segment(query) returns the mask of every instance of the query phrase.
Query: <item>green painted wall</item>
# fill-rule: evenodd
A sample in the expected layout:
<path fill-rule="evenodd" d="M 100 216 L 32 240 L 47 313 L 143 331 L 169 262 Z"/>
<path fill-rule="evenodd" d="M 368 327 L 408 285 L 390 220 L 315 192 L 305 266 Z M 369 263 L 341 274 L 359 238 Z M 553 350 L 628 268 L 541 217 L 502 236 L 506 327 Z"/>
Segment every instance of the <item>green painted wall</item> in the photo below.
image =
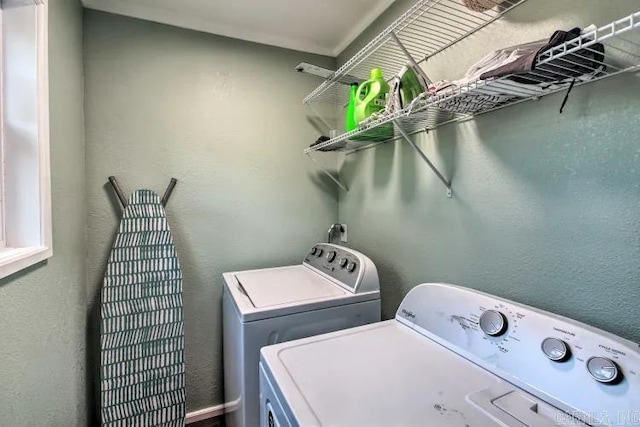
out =
<path fill-rule="evenodd" d="M 48 261 L 0 281 L 0 425 L 13 427 L 26 426 L 85 426 L 85 309 L 84 234 L 83 225 L 85 218 L 84 197 L 83 67 L 82 60 L 82 11 L 79 0 L 49 0 L 51 156 L 54 255 Z"/>
<path fill-rule="evenodd" d="M 384 318 L 392 317 L 403 296 L 416 284 L 433 281 L 461 284 L 572 317 L 636 341 L 640 339 L 640 122 L 640 76 L 630 74 L 574 89 L 563 115 L 557 114 L 564 93 L 480 116 L 464 123 L 445 126 L 415 139 L 434 162 L 453 181 L 454 197 L 447 200 L 444 188 L 406 142 L 389 143 L 344 158 L 339 174 L 351 190 L 340 194 L 339 218 L 348 224 L 350 244 L 373 257 L 381 275 Z M 554 29 L 594 23 L 601 25 L 637 10 L 638 1 L 536 0 L 526 2 L 493 27 L 478 32 L 447 53 L 433 59 L 426 69 L 436 80 L 446 76 L 461 77 L 467 67 L 493 49 L 520 42 L 548 37 Z M 337 60 L 342 63 L 361 45 L 413 2 L 399 1 Z"/>
<path fill-rule="evenodd" d="M 118 177 L 127 194 L 138 188 L 149 188 L 162 194 L 171 176 L 180 180 L 167 209 L 184 272 L 188 412 L 223 402 L 221 315 L 222 272 L 297 263 L 312 243 L 325 238 L 327 227 L 337 219 L 337 197 L 335 186 L 319 175 L 315 165 L 302 154 L 303 148 L 315 140 L 319 132 L 306 120 L 301 101 L 319 82 L 313 77 L 295 73 L 292 69 L 302 60 L 333 67 L 335 59 L 275 48 L 88 10 L 85 14 L 86 129 L 87 193 L 88 283 L 93 320 L 97 312 L 98 293 L 108 254 L 121 211 L 106 181 L 110 174 Z M 326 157 L 322 160 L 335 167 L 336 158 Z M 96 327 L 93 323 L 91 346 L 95 347 Z"/>
<path fill-rule="evenodd" d="M 332 67 L 335 60 L 89 11 L 85 12 L 85 41 L 83 50 L 82 11 L 76 0 L 50 0 L 51 142 L 54 231 L 54 258 L 0 282 L 0 425 L 85 425 L 87 408 L 94 409 L 91 375 L 95 366 L 97 294 L 120 209 L 105 182 L 108 175 L 117 175 L 126 191 L 147 187 L 162 192 L 171 175 L 180 180 L 168 209 L 184 269 L 189 411 L 222 402 L 220 299 L 223 271 L 299 262 L 300 254 L 315 241 L 323 239 L 328 224 L 338 217 L 349 224 L 350 244 L 372 256 L 382 274 L 384 317 L 391 317 L 403 296 L 413 285 L 427 281 L 447 281 L 473 287 L 576 318 L 638 341 L 640 282 L 640 123 L 637 119 L 639 76 L 629 75 L 574 89 L 564 115 L 556 114 L 562 94 L 516 106 L 417 137 L 418 142 L 453 181 L 454 199 L 446 199 L 442 186 L 404 142 L 389 143 L 339 160 L 341 177 L 352 190 L 338 194 L 300 151 L 319 135 L 299 103 L 318 81 L 291 71 L 302 60 Z M 511 43 L 544 37 L 555 28 L 594 22 L 599 25 L 638 8 L 635 0 L 530 1 L 490 29 L 479 32 L 447 54 L 434 59 L 427 70 L 434 78 L 460 73 L 488 50 Z M 342 61 L 412 2 L 400 0 L 337 60 Z M 85 58 L 86 148 L 83 140 L 83 51 Z M 321 161 L 332 164 L 336 158 L 324 154 Z M 86 304 L 91 312 L 87 338 Z M 87 218 L 86 245 L 81 227 Z M 85 281 L 85 251 L 89 278 Z"/>

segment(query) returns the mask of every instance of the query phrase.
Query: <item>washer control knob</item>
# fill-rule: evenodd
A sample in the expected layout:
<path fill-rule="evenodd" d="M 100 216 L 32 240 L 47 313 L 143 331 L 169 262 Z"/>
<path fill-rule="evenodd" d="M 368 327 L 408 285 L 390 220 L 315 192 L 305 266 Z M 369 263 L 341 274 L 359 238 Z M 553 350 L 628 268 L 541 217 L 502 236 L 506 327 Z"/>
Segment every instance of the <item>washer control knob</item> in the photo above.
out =
<path fill-rule="evenodd" d="M 318 249 L 319 248 L 313 247 L 311 250 L 311 254 L 314 255 L 317 253 Z"/>
<path fill-rule="evenodd" d="M 604 357 L 592 357 L 586 361 L 586 366 L 589 373 L 596 381 L 606 384 L 614 384 L 621 380 L 622 375 L 614 361 Z"/>
<path fill-rule="evenodd" d="M 323 254 L 323 249 L 319 248 L 318 249 L 316 255 L 318 258 L 322 256 Z"/>
<path fill-rule="evenodd" d="M 546 357 L 555 362 L 563 362 L 569 359 L 571 354 L 570 350 L 568 346 L 565 342 L 561 340 L 556 338 L 549 337 L 544 339 L 541 345 L 541 348 Z"/>
<path fill-rule="evenodd" d="M 341 258 L 339 261 L 339 265 L 341 268 L 345 268 L 347 266 L 348 262 L 347 258 Z"/>
<path fill-rule="evenodd" d="M 508 323 L 506 317 L 501 312 L 494 310 L 487 310 L 480 315 L 479 323 L 480 327 L 484 333 L 490 336 L 495 336 L 495 337 L 503 335 L 507 331 Z"/>
<path fill-rule="evenodd" d="M 352 273 L 356 270 L 357 266 L 357 263 L 355 262 L 350 262 L 347 267 L 347 271 L 350 273 Z"/>
<path fill-rule="evenodd" d="M 334 261 L 337 255 L 337 252 L 332 250 L 333 251 L 329 251 L 326 256 L 327 261 L 331 263 L 332 262 Z"/>

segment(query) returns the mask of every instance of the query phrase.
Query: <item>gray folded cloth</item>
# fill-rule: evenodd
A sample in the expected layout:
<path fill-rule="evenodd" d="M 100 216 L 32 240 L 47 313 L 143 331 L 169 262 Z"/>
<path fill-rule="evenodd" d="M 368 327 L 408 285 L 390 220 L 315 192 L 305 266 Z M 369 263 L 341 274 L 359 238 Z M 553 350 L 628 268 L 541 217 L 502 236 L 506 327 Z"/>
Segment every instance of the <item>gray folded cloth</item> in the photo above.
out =
<path fill-rule="evenodd" d="M 536 85 L 542 83 L 558 82 L 570 78 L 575 78 L 604 68 L 604 45 L 596 43 L 586 48 L 553 60 L 536 68 L 537 59 L 544 53 L 562 44 L 581 36 L 583 32 L 579 27 L 568 31 L 557 30 L 543 46 L 536 46 L 538 43 L 532 43 L 526 48 L 527 52 L 513 61 L 484 72 L 479 77 L 484 80 L 496 77 L 508 76 L 507 78 L 519 83 Z"/>

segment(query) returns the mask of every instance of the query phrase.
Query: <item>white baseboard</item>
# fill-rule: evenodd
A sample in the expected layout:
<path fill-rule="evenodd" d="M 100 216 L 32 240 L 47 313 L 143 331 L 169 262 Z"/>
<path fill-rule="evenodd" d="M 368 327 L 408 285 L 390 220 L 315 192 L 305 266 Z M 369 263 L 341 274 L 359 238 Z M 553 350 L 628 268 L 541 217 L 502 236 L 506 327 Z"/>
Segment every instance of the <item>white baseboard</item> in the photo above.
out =
<path fill-rule="evenodd" d="M 191 412 L 186 414 L 185 420 L 185 424 L 189 424 L 213 418 L 224 415 L 226 406 L 225 404 L 218 405 Z"/>

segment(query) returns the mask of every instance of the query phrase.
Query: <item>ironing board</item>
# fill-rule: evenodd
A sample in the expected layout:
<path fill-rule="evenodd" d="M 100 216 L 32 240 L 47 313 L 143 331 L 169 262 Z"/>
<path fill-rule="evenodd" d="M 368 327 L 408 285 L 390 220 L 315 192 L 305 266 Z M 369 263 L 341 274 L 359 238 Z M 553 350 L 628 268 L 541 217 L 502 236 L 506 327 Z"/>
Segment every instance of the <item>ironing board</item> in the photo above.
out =
<path fill-rule="evenodd" d="M 182 275 L 174 244 L 160 197 L 150 190 L 139 190 L 132 194 L 125 209 L 109 258 L 101 294 L 101 417 L 103 426 L 183 426 L 185 417 L 185 383 Z"/>

